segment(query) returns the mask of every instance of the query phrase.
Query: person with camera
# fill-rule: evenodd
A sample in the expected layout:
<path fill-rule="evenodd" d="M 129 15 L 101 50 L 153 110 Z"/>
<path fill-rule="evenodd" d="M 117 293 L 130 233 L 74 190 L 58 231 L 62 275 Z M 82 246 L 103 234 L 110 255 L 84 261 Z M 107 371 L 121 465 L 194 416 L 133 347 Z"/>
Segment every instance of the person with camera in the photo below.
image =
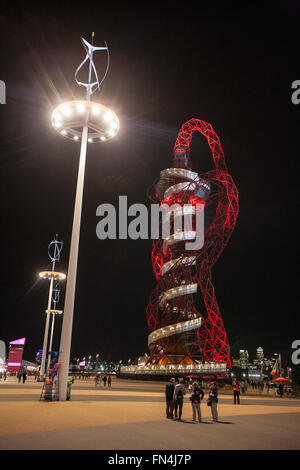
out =
<path fill-rule="evenodd" d="M 204 396 L 204 392 L 203 391 L 197 382 L 194 382 L 192 386 L 192 394 L 190 398 L 192 406 L 193 414 L 193 422 L 196 423 L 196 413 L 198 416 L 198 422 L 200 423 L 202 420 L 201 413 L 201 409 L 200 405 L 202 400 Z"/>
<path fill-rule="evenodd" d="M 218 422 L 218 412 L 217 408 L 218 400 L 218 391 L 217 387 L 216 382 L 212 382 L 207 403 L 207 405 L 211 407 L 212 421 L 214 422 Z"/>

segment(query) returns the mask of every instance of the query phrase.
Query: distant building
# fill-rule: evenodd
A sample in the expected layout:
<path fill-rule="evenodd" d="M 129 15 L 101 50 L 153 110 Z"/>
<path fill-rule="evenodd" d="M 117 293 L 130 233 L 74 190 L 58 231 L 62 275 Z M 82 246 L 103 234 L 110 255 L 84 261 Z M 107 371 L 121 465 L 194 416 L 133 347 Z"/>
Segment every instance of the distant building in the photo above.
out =
<path fill-rule="evenodd" d="M 264 352 L 262 348 L 260 347 L 258 347 L 256 353 L 256 358 L 261 361 L 265 360 L 264 359 Z"/>
<path fill-rule="evenodd" d="M 240 360 L 241 359 L 233 358 L 232 359 L 232 367 L 236 367 L 239 368 L 241 367 Z"/>
<path fill-rule="evenodd" d="M 274 362 L 272 360 L 268 359 L 264 359 L 264 367 L 266 371 L 268 371 L 272 370 L 273 366 L 274 366 Z"/>
<path fill-rule="evenodd" d="M 280 370 L 280 363 L 281 357 L 279 353 L 274 353 L 274 357 L 270 358 L 264 358 L 264 351 L 262 347 L 257 347 L 255 358 L 253 360 L 249 358 L 249 354 L 247 350 L 239 350 L 239 358 L 235 357 L 234 359 L 232 356 L 232 364 L 233 374 L 242 374 L 239 376 L 243 377 L 247 376 L 249 380 L 262 380 L 262 377 L 268 377 L 273 369 L 274 367 Z"/>
<path fill-rule="evenodd" d="M 31 370 L 35 370 L 36 368 L 36 364 L 32 362 L 24 360 L 22 360 L 21 366 L 24 370 L 25 368 L 30 371 Z"/>
<path fill-rule="evenodd" d="M 247 369 L 249 365 L 249 354 L 247 350 L 240 350 L 240 367 L 243 369 Z"/>

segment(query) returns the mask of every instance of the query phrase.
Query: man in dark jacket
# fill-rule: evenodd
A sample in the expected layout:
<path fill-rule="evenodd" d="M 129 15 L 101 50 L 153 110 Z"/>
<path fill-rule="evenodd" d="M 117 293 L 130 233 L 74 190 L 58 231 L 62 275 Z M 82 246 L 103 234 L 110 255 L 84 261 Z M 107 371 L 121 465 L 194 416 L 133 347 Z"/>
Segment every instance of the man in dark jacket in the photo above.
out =
<path fill-rule="evenodd" d="M 211 388 L 209 393 L 208 404 L 210 404 L 211 408 L 212 420 L 214 422 L 218 422 L 218 412 L 217 408 L 218 400 L 218 391 L 217 387 L 216 382 L 214 382 L 211 384 Z"/>
<path fill-rule="evenodd" d="M 198 415 L 198 421 L 200 424 L 201 420 L 201 410 L 200 403 L 204 396 L 204 393 L 200 386 L 195 381 L 192 387 L 192 394 L 190 398 L 192 406 L 193 414 L 193 422 L 197 423 L 196 422 L 196 411 Z"/>
<path fill-rule="evenodd" d="M 173 419 L 174 405 L 174 398 L 173 400 L 175 385 L 175 378 L 171 378 L 168 384 L 166 384 L 165 392 L 166 400 L 166 417 L 169 419 Z"/>
<path fill-rule="evenodd" d="M 174 398 L 175 406 L 175 419 L 177 419 L 177 412 L 179 409 L 178 420 L 179 421 L 181 421 L 182 412 L 184 395 L 186 394 L 186 391 L 183 378 L 179 378 L 179 383 L 175 386 L 174 395 L 173 400 Z"/>

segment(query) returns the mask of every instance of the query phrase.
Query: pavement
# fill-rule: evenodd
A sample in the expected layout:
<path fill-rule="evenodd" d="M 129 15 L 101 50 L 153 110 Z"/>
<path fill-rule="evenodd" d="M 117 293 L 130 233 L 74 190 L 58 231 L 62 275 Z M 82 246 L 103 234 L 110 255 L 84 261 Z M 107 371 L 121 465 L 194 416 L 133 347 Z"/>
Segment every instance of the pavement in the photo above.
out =
<path fill-rule="evenodd" d="M 231 393 L 220 393 L 218 406 L 219 422 L 214 424 L 211 420 L 211 413 L 204 397 L 201 407 L 203 423 L 192 423 L 192 408 L 187 394 L 184 402 L 182 422 L 165 419 L 165 410 L 164 383 L 113 379 L 111 389 L 102 385 L 95 386 L 94 380 L 76 380 L 72 387 L 71 400 L 62 402 L 56 401 L 51 402 L 40 400 L 42 384 L 29 377 L 25 384 L 19 384 L 14 376 L 4 381 L 0 381 L 0 450 L 175 450 L 300 450 L 300 399 L 284 398 L 250 393 L 242 397 L 239 405 L 234 405 Z"/>

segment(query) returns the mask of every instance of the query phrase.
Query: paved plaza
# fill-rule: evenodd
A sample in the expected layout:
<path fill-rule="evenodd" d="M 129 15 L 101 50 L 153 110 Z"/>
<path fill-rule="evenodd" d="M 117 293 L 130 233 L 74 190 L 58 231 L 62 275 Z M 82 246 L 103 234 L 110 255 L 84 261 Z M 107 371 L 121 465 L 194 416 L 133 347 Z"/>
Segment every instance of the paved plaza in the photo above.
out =
<path fill-rule="evenodd" d="M 206 404 L 207 391 L 201 406 L 203 423 L 193 424 L 191 405 L 187 394 L 184 402 L 182 422 L 165 419 L 165 403 L 164 392 L 165 382 L 130 381 L 113 378 L 112 388 L 104 388 L 102 383 L 96 387 L 93 380 L 76 380 L 72 387 L 71 400 L 64 402 L 54 402 L 40 401 L 41 383 L 36 382 L 33 377 L 29 377 L 25 384 L 19 384 L 15 377 L 10 377 L 6 382 L 0 381 L 0 450 L 104 450 L 182 450 L 271 449 L 300 449 L 300 399 L 295 399 L 255 394 L 251 391 L 241 398 L 241 405 L 234 405 L 231 392 L 220 393 L 218 407 L 220 423 L 211 422 L 210 408 Z"/>

